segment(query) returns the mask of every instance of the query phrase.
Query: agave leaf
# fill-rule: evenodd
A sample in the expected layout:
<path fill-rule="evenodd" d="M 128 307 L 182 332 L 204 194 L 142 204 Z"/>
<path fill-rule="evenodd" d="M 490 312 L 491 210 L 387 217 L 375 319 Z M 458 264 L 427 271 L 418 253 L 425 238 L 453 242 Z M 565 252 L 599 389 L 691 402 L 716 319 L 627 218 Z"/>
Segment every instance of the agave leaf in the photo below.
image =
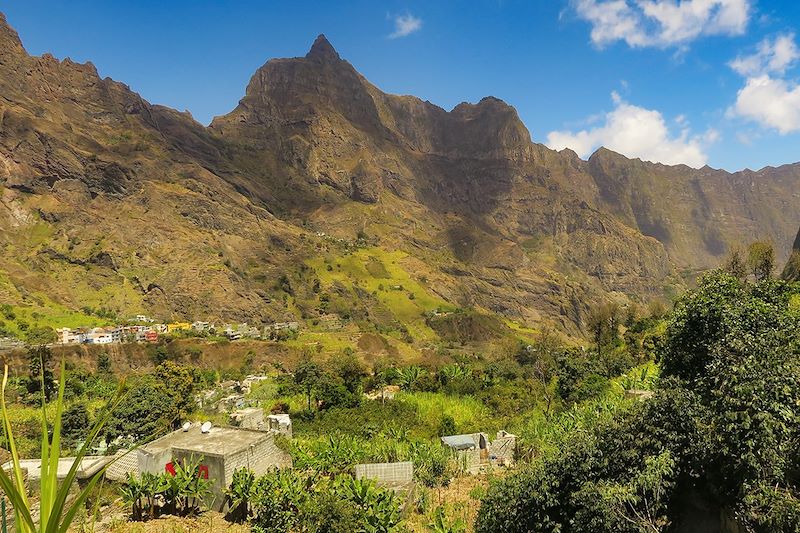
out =
<path fill-rule="evenodd" d="M 93 489 L 98 482 L 103 476 L 107 467 L 105 467 L 95 474 L 89 482 L 67 509 L 60 524 L 55 521 L 48 525 L 48 531 L 55 533 L 67 533 L 78 511 L 83 507 L 86 500 Z"/>
<path fill-rule="evenodd" d="M 24 490 L 18 490 L 14 482 L 5 472 L 1 467 L 0 470 L 0 487 L 5 494 L 9 499 L 14 508 L 17 524 L 17 528 L 22 533 L 32 532 L 36 529 L 29 511 L 28 506 L 27 498 Z"/>
<path fill-rule="evenodd" d="M 63 410 L 63 399 L 65 388 L 65 367 L 63 359 L 61 365 L 58 394 L 56 401 L 56 408 L 51 440 L 48 440 L 48 428 L 46 407 L 47 405 L 44 378 L 44 360 L 41 361 L 42 370 L 40 377 L 42 383 L 41 387 L 42 399 L 42 446 L 40 492 L 40 526 L 41 530 L 47 530 L 51 519 L 57 522 L 60 512 L 53 506 L 58 486 L 58 467 L 60 455 L 60 444 L 61 418 Z M 52 516 L 53 512 L 57 512 L 56 516 Z"/>
<path fill-rule="evenodd" d="M 76 478 L 77 472 L 86 454 L 111 416 L 114 410 L 124 398 L 124 384 L 121 384 L 115 396 L 97 419 L 89 433 L 83 446 L 79 449 L 67 475 L 58 489 L 53 502 L 53 508 L 63 511 L 71 486 Z M 66 519 L 62 520 L 55 520 L 47 524 L 47 527 L 42 529 L 42 533 L 56 533 L 59 529 L 59 522 L 64 523 Z M 110 462 L 101 472 L 104 472 L 107 467 L 115 461 Z M 84 500 L 89 495 L 85 494 Z"/>
<path fill-rule="evenodd" d="M 30 528 L 30 532 L 34 530 L 33 522 L 29 510 L 29 504 L 24 483 L 24 478 L 20 464 L 20 460 L 5 403 L 5 394 L 8 378 L 8 365 L 4 369 L 2 384 L 0 388 L 0 412 L 12 459 L 12 466 L 13 482 L 0 467 L 0 480 L 5 480 L 9 483 L 3 483 L 3 489 L 12 501 L 15 511 L 15 519 L 19 529 L 24 533 L 26 528 Z"/>

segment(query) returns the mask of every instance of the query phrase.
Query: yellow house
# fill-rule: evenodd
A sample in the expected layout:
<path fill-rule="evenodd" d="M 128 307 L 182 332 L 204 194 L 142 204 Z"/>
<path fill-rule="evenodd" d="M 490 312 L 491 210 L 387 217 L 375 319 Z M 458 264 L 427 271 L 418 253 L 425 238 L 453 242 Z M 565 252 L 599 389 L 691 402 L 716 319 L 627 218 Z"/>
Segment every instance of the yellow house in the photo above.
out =
<path fill-rule="evenodd" d="M 181 330 L 188 330 L 191 328 L 191 324 L 187 322 L 176 322 L 167 324 L 167 332 L 170 333 Z"/>

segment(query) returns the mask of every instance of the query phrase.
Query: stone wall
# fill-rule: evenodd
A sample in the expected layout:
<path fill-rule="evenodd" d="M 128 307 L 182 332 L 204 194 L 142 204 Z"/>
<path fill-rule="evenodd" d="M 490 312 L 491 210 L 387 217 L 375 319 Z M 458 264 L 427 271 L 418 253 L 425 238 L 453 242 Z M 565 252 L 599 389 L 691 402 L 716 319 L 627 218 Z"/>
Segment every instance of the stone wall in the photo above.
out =
<path fill-rule="evenodd" d="M 391 488 L 395 490 L 400 490 L 409 488 L 413 483 L 413 463 L 409 461 L 404 462 L 361 464 L 355 466 L 355 477 L 358 479 L 371 479 L 379 486 Z"/>
<path fill-rule="evenodd" d="M 282 468 L 291 467 L 292 463 L 291 456 L 286 452 L 278 447 L 275 441 L 276 434 L 272 432 L 264 433 L 264 438 L 255 445 L 246 450 L 226 456 L 225 461 L 225 478 L 227 483 L 231 482 L 234 471 L 240 468 L 247 468 L 253 471 L 257 475 L 261 475 L 267 472 L 271 468 Z"/>
<path fill-rule="evenodd" d="M 105 477 L 110 480 L 117 481 L 125 481 L 129 473 L 134 476 L 139 476 L 139 466 L 138 455 L 136 451 L 124 450 L 120 450 L 114 455 L 114 459 L 105 472 Z"/>

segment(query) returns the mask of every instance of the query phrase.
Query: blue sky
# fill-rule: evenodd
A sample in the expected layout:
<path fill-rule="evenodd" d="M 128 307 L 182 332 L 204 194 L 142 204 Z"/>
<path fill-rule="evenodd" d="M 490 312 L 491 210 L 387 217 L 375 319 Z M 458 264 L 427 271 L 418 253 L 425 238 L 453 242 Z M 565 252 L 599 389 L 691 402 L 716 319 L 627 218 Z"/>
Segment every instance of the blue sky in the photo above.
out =
<path fill-rule="evenodd" d="M 601 143 L 629 156 L 668 163 L 684 162 L 696 167 L 706 165 L 733 170 L 800 161 L 800 2 L 767 0 L 603 0 L 340 1 L 145 1 L 131 2 L 0 0 L 1 8 L 31 54 L 53 53 L 56 57 L 93 62 L 101 74 L 123 82 L 152 102 L 190 111 L 202 124 L 234 108 L 253 72 L 269 58 L 303 56 L 318 33 L 325 33 L 337 50 L 371 81 L 387 92 L 415 95 L 449 109 L 463 101 L 476 101 L 489 94 L 514 105 L 535 140 L 559 148 L 567 145 L 586 157 Z"/>

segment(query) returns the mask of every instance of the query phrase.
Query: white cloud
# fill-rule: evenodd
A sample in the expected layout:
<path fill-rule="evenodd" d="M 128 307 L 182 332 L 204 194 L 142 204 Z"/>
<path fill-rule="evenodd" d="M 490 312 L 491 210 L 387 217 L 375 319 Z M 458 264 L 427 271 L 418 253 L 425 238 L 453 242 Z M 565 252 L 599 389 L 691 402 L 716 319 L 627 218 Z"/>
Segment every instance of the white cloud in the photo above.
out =
<path fill-rule="evenodd" d="M 751 0 L 572 0 L 577 15 L 592 24 L 591 39 L 594 44 L 601 47 L 619 41 L 624 41 L 631 47 L 660 47 L 683 46 L 703 35 L 739 35 L 745 32 L 751 13 Z"/>
<path fill-rule="evenodd" d="M 728 64 L 732 69 L 746 78 L 744 87 L 738 91 L 736 101 L 727 111 L 727 116 L 744 118 L 755 122 L 764 127 L 777 130 L 781 135 L 800 131 L 800 85 L 784 78 L 786 71 L 795 65 L 800 58 L 800 50 L 796 44 L 794 34 L 784 34 L 772 39 L 767 38 L 759 44 L 755 53 L 748 56 L 739 56 Z"/>
<path fill-rule="evenodd" d="M 422 19 L 421 19 L 410 14 L 404 15 L 395 15 L 393 18 L 395 29 L 388 37 L 392 39 L 404 37 L 418 31 L 422 28 Z"/>
<path fill-rule="evenodd" d="M 800 85 L 788 82 L 780 78 L 773 78 L 768 75 L 764 75 L 747 79 L 746 84 L 737 94 L 736 102 L 728 111 L 728 116 L 737 116 L 752 120 L 765 127 L 776 129 L 779 133 L 784 134 L 800 131 Z"/>
<path fill-rule="evenodd" d="M 800 58 L 800 51 L 795 42 L 795 34 L 783 34 L 772 40 L 766 38 L 759 44 L 756 53 L 746 56 L 739 56 L 728 64 L 732 69 L 743 76 L 752 77 L 772 73 L 782 74 Z"/>
<path fill-rule="evenodd" d="M 628 156 L 668 164 L 684 164 L 698 168 L 706 164 L 707 156 L 704 150 L 706 146 L 718 140 L 719 134 L 712 128 L 700 136 L 691 134 L 685 117 L 678 135 L 672 134 L 661 112 L 633 105 L 624 101 L 617 93 L 613 91 L 612 98 L 615 105 L 614 110 L 606 114 L 604 123 L 596 127 L 575 132 L 565 131 L 554 131 L 548 134 L 546 145 L 557 150 L 569 148 L 575 151 L 580 157 L 585 158 L 601 146 Z"/>

